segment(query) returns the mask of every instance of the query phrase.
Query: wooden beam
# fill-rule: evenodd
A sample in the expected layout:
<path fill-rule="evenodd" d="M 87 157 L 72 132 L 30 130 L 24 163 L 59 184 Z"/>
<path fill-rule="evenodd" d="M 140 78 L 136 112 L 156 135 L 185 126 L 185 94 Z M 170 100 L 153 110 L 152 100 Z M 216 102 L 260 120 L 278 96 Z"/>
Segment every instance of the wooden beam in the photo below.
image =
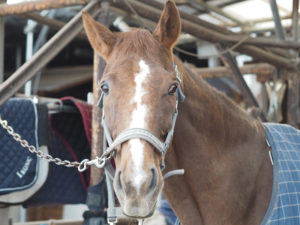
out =
<path fill-rule="evenodd" d="M 65 23 L 55 19 L 51 19 L 40 15 L 41 14 L 35 13 L 27 13 L 23 14 L 20 14 L 19 16 L 26 19 L 30 19 L 35 21 L 41 24 L 46 25 L 56 30 L 58 30 L 62 28 L 65 24 Z M 86 34 L 82 31 L 76 36 L 78 37 L 82 39 L 88 40 Z"/>
<path fill-rule="evenodd" d="M 269 64 L 265 63 L 259 63 L 257 64 L 250 64 L 239 67 L 241 74 L 256 74 L 257 78 L 260 82 L 264 82 L 272 78 L 275 72 L 275 67 Z M 211 68 L 198 68 L 189 64 L 190 69 L 200 76 L 204 78 L 213 78 L 228 77 L 232 77 L 232 73 L 229 72 L 232 72 L 228 70 L 228 68 L 223 66 Z"/>
<path fill-rule="evenodd" d="M 24 1 L 20 3 L 14 4 L 0 4 L 0 16 L 13 15 L 31 12 L 36 11 L 60 8 L 64 7 L 87 4 L 91 0 L 40 0 L 38 1 Z"/>
<path fill-rule="evenodd" d="M 242 43 L 246 44 L 250 44 L 255 46 L 266 47 L 272 47 L 288 49 L 300 50 L 300 43 L 296 41 L 287 41 L 279 39 L 280 40 L 273 38 L 265 38 L 261 37 L 257 38 L 253 38 L 248 36 L 236 35 L 227 35 L 226 39 L 223 41 L 234 44 L 237 43 L 242 39 L 248 38 Z"/>

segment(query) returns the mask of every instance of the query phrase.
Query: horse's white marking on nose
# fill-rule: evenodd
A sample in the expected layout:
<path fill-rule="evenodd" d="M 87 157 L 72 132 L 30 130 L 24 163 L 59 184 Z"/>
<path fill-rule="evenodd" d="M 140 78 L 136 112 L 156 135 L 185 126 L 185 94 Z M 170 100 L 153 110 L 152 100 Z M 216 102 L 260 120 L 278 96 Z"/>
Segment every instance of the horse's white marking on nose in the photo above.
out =
<path fill-rule="evenodd" d="M 146 128 L 146 124 L 145 120 L 147 111 L 147 106 L 144 104 L 142 104 L 142 97 L 147 93 L 143 88 L 143 84 L 144 84 L 150 71 L 149 67 L 144 60 L 140 60 L 139 64 L 140 70 L 139 72 L 135 74 L 135 93 L 133 99 L 132 97 L 132 102 L 136 104 L 136 108 L 133 111 L 131 117 L 130 128 Z M 138 193 L 140 189 L 141 185 L 146 179 L 146 174 L 143 170 L 144 154 L 144 143 L 142 143 L 140 139 L 133 139 L 129 141 L 131 156 L 132 154 L 132 159 L 134 166 L 133 170 L 134 170 L 133 178 L 132 183 L 136 186 Z"/>

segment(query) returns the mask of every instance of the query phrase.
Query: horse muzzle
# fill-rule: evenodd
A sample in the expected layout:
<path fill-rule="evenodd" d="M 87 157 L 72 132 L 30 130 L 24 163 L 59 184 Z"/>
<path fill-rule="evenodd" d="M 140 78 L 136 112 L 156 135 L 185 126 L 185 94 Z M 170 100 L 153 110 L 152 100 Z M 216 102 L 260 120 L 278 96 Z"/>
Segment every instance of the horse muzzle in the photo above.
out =
<path fill-rule="evenodd" d="M 135 200 L 126 202 L 123 209 L 123 214 L 129 217 L 139 219 L 143 219 L 152 216 L 153 212 L 154 213 L 156 203 L 151 208 L 149 205 L 147 201 L 142 199 L 143 200 Z"/>
<path fill-rule="evenodd" d="M 163 179 L 160 170 L 156 169 L 150 169 L 144 172 L 144 177 L 141 175 L 141 180 L 138 180 L 139 185 L 137 185 L 137 180 L 132 178 L 136 178 L 140 175 L 131 173 L 130 174 L 130 170 L 124 169 L 126 170 L 118 170 L 115 176 L 114 183 L 115 192 L 120 202 L 123 213 L 127 216 L 137 218 L 145 218 L 150 216 L 153 214 L 159 194 L 161 191 L 163 184 Z"/>

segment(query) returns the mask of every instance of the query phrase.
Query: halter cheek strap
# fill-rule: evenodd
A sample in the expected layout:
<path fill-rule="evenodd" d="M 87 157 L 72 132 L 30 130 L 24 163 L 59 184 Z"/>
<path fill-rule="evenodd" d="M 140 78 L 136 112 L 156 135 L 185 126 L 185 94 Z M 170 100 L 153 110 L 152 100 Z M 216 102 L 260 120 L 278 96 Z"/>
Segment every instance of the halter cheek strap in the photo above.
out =
<path fill-rule="evenodd" d="M 176 97 L 179 101 L 184 102 L 185 98 L 185 96 L 182 90 L 181 85 L 182 82 L 179 71 L 178 72 L 178 68 L 177 66 L 174 62 L 174 60 L 172 64 L 174 69 L 175 70 L 177 79 L 180 85 L 179 86 L 177 90 L 177 94 Z"/>

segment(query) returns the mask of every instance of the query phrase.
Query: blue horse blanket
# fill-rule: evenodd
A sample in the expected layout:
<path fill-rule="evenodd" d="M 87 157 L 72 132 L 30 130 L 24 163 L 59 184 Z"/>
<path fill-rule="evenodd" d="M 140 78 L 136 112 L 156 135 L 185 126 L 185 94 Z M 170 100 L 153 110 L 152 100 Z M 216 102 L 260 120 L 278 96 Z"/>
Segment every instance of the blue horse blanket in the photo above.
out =
<path fill-rule="evenodd" d="M 296 225 L 300 224 L 300 131 L 288 125 L 268 123 L 264 123 L 264 128 L 265 126 L 267 140 L 271 148 L 271 152 L 273 160 L 273 189 L 270 204 L 261 225 Z"/>

